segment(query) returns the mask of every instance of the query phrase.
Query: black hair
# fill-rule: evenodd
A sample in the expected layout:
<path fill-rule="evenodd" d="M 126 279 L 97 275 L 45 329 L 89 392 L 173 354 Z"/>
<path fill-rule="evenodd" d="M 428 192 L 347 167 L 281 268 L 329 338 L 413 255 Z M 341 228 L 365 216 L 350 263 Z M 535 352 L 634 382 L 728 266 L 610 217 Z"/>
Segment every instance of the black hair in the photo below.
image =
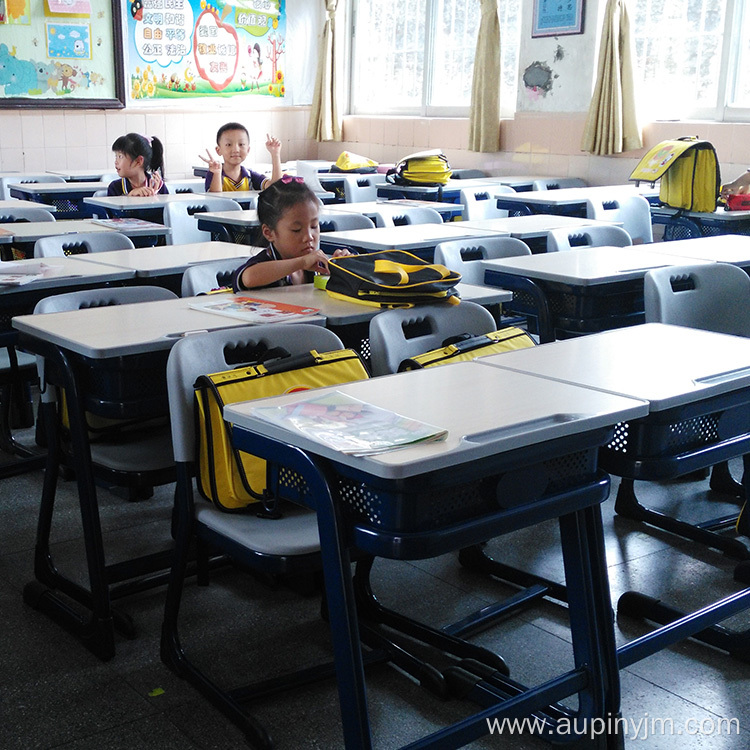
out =
<path fill-rule="evenodd" d="M 310 201 L 315 204 L 319 204 L 317 196 L 300 178 L 283 178 L 273 183 L 259 194 L 258 199 L 257 211 L 259 223 L 275 230 L 278 222 L 287 209 L 299 203 Z"/>
<path fill-rule="evenodd" d="M 217 132 L 216 139 L 218 145 L 221 137 L 225 132 L 237 130 L 245 132 L 249 142 L 249 132 L 245 126 L 240 123 L 236 122 L 229 122 L 220 127 Z"/>
<path fill-rule="evenodd" d="M 129 133 L 123 136 L 118 137 L 112 145 L 112 151 L 121 153 L 133 160 L 139 157 L 143 157 L 143 165 L 144 171 L 149 172 L 159 171 L 164 177 L 164 150 L 161 141 L 156 137 L 148 138 L 136 133 Z"/>

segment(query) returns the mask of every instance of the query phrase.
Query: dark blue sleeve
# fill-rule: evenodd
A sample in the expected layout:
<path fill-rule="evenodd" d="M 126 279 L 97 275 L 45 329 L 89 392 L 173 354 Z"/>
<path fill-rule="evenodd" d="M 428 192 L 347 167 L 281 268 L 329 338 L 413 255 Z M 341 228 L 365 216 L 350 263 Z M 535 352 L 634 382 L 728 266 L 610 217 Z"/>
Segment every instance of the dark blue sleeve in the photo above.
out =
<path fill-rule="evenodd" d="M 267 176 L 251 170 L 247 170 L 249 175 L 250 179 L 251 186 L 253 190 L 261 190 L 263 183 Z"/>
<path fill-rule="evenodd" d="M 207 173 L 204 183 L 204 192 L 209 192 L 209 191 L 213 177 L 213 174 L 210 172 Z"/>
<path fill-rule="evenodd" d="M 124 195 L 123 190 L 122 183 L 122 179 L 118 178 L 110 183 L 107 190 L 107 196 L 120 196 Z"/>
<path fill-rule="evenodd" d="M 236 270 L 233 276 L 232 283 L 232 288 L 235 293 L 248 290 L 241 283 L 241 277 L 244 270 L 259 263 L 269 261 L 273 259 L 268 249 L 264 249 L 248 259 L 245 263 Z M 281 286 L 284 282 L 278 281 L 268 285 L 270 287 Z"/>

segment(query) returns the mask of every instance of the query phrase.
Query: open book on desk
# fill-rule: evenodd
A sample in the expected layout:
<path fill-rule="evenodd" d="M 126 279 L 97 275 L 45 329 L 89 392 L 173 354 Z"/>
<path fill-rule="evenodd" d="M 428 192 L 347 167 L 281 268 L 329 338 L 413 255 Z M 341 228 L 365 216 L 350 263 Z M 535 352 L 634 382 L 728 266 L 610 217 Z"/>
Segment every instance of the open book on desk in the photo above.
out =
<path fill-rule="evenodd" d="M 141 219 L 128 217 L 123 217 L 119 218 L 93 219 L 91 223 L 121 231 L 156 228 L 163 229 L 163 225 L 158 224 L 153 222 Z"/>
<path fill-rule="evenodd" d="M 0 286 L 21 286 L 43 278 L 47 278 L 51 276 L 62 275 L 63 269 L 58 265 L 50 265 L 41 262 L 33 263 L 7 261 L 0 264 Z"/>
<path fill-rule="evenodd" d="M 301 319 L 318 313 L 319 309 L 305 307 L 273 301 L 257 299 L 240 295 L 229 295 L 221 294 L 210 298 L 204 301 L 189 303 L 189 307 L 193 309 L 241 319 L 249 323 L 256 324 L 290 321 Z"/>
<path fill-rule="evenodd" d="M 252 412 L 255 417 L 295 431 L 344 453 L 359 456 L 373 455 L 421 443 L 444 440 L 447 436 L 447 431 L 359 400 L 338 391 L 333 391 L 282 406 L 270 407 L 256 407 Z"/>

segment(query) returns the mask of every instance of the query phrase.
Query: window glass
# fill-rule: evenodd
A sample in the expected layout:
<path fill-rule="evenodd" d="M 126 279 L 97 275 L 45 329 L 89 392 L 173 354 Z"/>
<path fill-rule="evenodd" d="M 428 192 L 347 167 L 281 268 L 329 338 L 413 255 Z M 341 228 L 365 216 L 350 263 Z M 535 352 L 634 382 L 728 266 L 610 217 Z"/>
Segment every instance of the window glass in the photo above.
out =
<path fill-rule="evenodd" d="M 634 0 L 630 6 L 639 81 L 639 109 L 643 119 L 673 119 L 715 114 L 721 105 L 722 57 L 727 0 Z"/>
<path fill-rule="evenodd" d="M 479 0 L 357 0 L 354 18 L 354 40 L 352 58 L 352 111 L 361 113 L 406 112 L 424 114 L 437 110 L 467 109 L 470 104 L 474 57 L 481 14 Z M 499 4 L 502 58 L 501 102 L 504 110 L 512 112 L 515 108 L 521 5 L 522 0 L 509 0 Z"/>

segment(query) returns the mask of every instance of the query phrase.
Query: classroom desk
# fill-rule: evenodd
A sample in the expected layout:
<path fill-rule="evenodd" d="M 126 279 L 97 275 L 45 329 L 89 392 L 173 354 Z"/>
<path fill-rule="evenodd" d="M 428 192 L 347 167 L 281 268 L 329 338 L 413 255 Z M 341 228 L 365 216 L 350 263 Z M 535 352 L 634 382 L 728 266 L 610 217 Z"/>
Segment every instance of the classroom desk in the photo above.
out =
<path fill-rule="evenodd" d="M 85 199 L 93 196 L 95 192 L 107 190 L 108 184 L 100 182 L 83 182 L 49 183 L 36 182 L 13 184 L 7 186 L 10 196 L 35 203 L 46 204 L 54 204 L 57 208 L 57 219 L 78 219 L 90 217 L 94 213 L 85 204 Z"/>
<path fill-rule="evenodd" d="M 205 195 L 193 193 L 172 193 L 168 194 L 159 194 L 152 196 L 108 196 L 88 197 L 84 202 L 95 207 L 104 208 L 109 216 L 116 217 L 126 217 L 133 215 L 140 217 L 144 211 L 154 212 L 154 217 L 161 220 L 165 204 L 176 201 L 185 202 L 199 202 Z"/>
<path fill-rule="evenodd" d="M 572 248 L 568 251 L 481 261 L 485 270 L 485 283 L 519 291 L 521 295 L 529 293 L 530 288 L 537 287 L 539 298 L 546 299 L 551 330 L 545 333 L 560 338 L 644 323 L 643 278 L 648 269 L 699 262 L 694 259 L 642 249 L 642 246 L 621 248 L 609 247 Z M 538 309 L 529 306 L 523 297 L 515 298 L 512 306 L 515 311 L 533 315 L 538 314 Z"/>
<path fill-rule="evenodd" d="M 750 270 L 750 235 L 724 234 L 722 235 L 709 235 L 692 239 L 675 240 L 666 242 L 652 243 L 640 245 L 639 249 L 657 252 L 664 255 L 675 255 L 695 261 L 706 260 L 728 263 Z"/>
<path fill-rule="evenodd" d="M 239 267 L 250 255 L 248 246 L 222 242 L 202 242 L 181 245 L 169 245 L 156 248 L 137 248 L 84 254 L 77 257 L 86 262 L 97 263 L 133 270 L 137 279 L 147 284 L 156 284 L 180 294 L 182 276 L 189 266 L 221 260 L 236 259 Z"/>
<path fill-rule="evenodd" d="M 260 238 L 258 217 L 256 209 L 247 209 L 240 211 L 215 211 L 203 212 L 197 215 L 197 225 L 199 230 L 210 232 L 212 239 L 248 245 L 256 245 Z"/>
<path fill-rule="evenodd" d="M 525 241 L 534 253 L 546 253 L 547 235 L 552 229 L 565 228 L 574 229 L 587 226 L 608 224 L 621 226 L 620 222 L 605 222 L 592 219 L 554 214 L 534 214 L 522 216 L 511 216 L 504 218 L 476 219 L 461 222 L 464 227 L 497 232 Z"/>
<path fill-rule="evenodd" d="M 435 245 L 444 241 L 459 240 L 497 236 L 497 232 L 492 232 L 463 228 L 463 222 L 448 222 L 440 224 L 416 224 L 393 227 L 383 227 L 335 232 L 321 233 L 320 242 L 321 249 L 330 254 L 337 248 L 345 247 L 355 252 L 369 252 L 396 248 L 410 252 L 432 263 Z"/>
<path fill-rule="evenodd" d="M 11 210 L 19 208 L 28 208 L 28 202 L 23 200 L 13 198 L 11 199 L 0 199 L 0 213 L 2 213 L 3 209 L 9 209 Z M 54 214 L 57 210 L 57 206 L 50 204 L 45 204 L 35 203 L 34 207 L 44 209 Z"/>
<path fill-rule="evenodd" d="M 657 189 L 645 184 L 637 187 L 632 184 L 582 187 L 534 191 L 515 194 L 501 194 L 496 196 L 498 208 L 514 211 L 521 210 L 526 213 L 558 214 L 586 218 L 586 205 L 585 201 L 589 198 L 607 198 L 611 196 L 640 195 L 648 199 L 659 193 Z"/>
<path fill-rule="evenodd" d="M 114 628 L 133 638 L 135 632 L 129 618 L 113 609 L 112 599 L 165 582 L 171 559 L 171 548 L 123 562 L 107 564 L 99 519 L 97 495 L 84 409 L 108 416 L 142 416 L 144 412 L 151 418 L 167 414 L 165 365 L 170 347 L 182 336 L 215 329 L 247 325 L 243 320 L 189 308 L 189 303 L 210 298 L 200 297 L 82 309 L 68 312 L 13 317 L 12 323 L 19 336 L 19 346 L 44 357 L 49 379 L 64 387 L 71 434 L 72 460 L 78 486 L 88 579 L 83 587 L 57 569 L 52 558 L 49 535 L 54 513 L 54 497 L 43 491 L 35 557 L 35 579 L 25 587 L 24 596 L 27 603 L 45 613 L 75 635 L 99 658 L 106 660 L 115 655 Z M 45 476 L 56 477 L 58 461 L 56 440 L 50 438 Z M 50 413 L 55 405 L 44 403 L 45 420 L 51 433 L 57 417 Z M 103 388 L 102 393 L 92 393 L 81 384 L 82 376 Z M 76 261 L 93 273 L 109 267 L 95 263 Z M 302 322 L 323 325 L 324 317 L 307 315 Z M 74 613 L 61 591 L 80 605 Z M 142 389 L 137 397 L 132 391 Z M 133 404 L 139 410 L 133 415 Z"/>
<path fill-rule="evenodd" d="M 96 223 L 96 220 L 88 219 L 48 222 L 21 222 L 0 224 L 0 250 L 2 254 L 3 260 L 9 260 L 7 249 L 12 245 L 21 246 L 22 251 L 26 252 L 28 257 L 33 256 L 33 244 L 39 239 L 50 236 L 85 233 L 117 231 L 131 238 L 140 238 L 159 237 L 168 235 L 171 230 L 160 224 L 150 223 L 146 225 L 135 227 L 121 227 L 116 229 Z"/>
<path fill-rule="evenodd" d="M 651 212 L 652 223 L 665 225 L 664 240 L 671 240 L 702 237 L 706 236 L 730 234 L 750 234 L 750 211 L 727 211 L 722 208 L 718 208 L 713 212 L 698 212 L 676 209 L 665 206 L 651 205 Z"/>
<path fill-rule="evenodd" d="M 390 217 L 402 217 L 414 208 L 425 207 L 438 211 L 445 222 L 461 216 L 463 210 L 461 205 L 453 203 L 399 199 L 390 200 L 380 199 L 375 201 L 348 203 L 337 203 L 326 206 L 326 212 L 335 212 L 352 213 L 364 215 L 376 222 L 376 215 L 379 214 Z"/>
<path fill-rule="evenodd" d="M 486 716 L 520 716 L 579 692 L 580 719 L 618 715 L 619 687 L 599 505 L 607 496 L 607 478 L 596 470 L 596 446 L 608 440 L 614 424 L 646 414 L 646 403 L 516 373 L 511 377 L 496 377 L 502 370 L 471 362 L 372 379 L 331 389 L 421 421 L 447 428 L 448 440 L 367 457 L 356 457 L 336 452 L 314 439 L 259 420 L 254 414 L 255 401 L 227 406 L 224 416 L 232 423 L 235 446 L 301 474 L 310 492 L 299 500 L 317 511 L 346 748 L 372 747 L 351 578 L 350 546 L 373 555 L 397 559 L 426 559 L 552 518 L 559 518 L 570 607 L 575 668 L 510 700 L 496 687 L 491 706 L 409 747 L 460 747 L 487 733 Z M 526 482 L 529 492 L 520 502 L 504 503 L 504 476 L 515 475 L 514 489 Z M 577 468 L 563 470 L 567 477 L 537 484 L 538 476 L 551 477 L 575 454 Z M 310 394 L 292 394 L 263 401 L 264 407 L 308 399 Z M 524 393 L 524 399 L 496 399 L 496 393 Z M 466 492 L 471 499 L 450 505 Z"/>
<path fill-rule="evenodd" d="M 11 347 L 17 343 L 17 334 L 10 323 L 14 316 L 32 313 L 37 302 L 50 295 L 90 288 L 124 284 L 135 277 L 134 271 L 111 266 L 87 264 L 74 257 L 31 259 L 2 263 L 2 273 L 11 273 L 17 268 L 31 267 L 36 268 L 42 263 L 49 268 L 46 276 L 20 286 L 0 285 L 0 346 Z M 7 476 L 42 465 L 43 458 L 36 451 L 16 442 L 7 424 L 3 424 L 0 433 L 0 450 L 10 456 L 23 457 L 3 464 L 0 468 L 0 476 Z"/>
<path fill-rule="evenodd" d="M 566 341 L 482 359 L 483 366 L 495 366 L 647 400 L 649 404 L 649 416 L 621 422 L 613 438 L 599 452 L 600 465 L 610 473 L 623 477 L 615 505 L 617 513 L 720 550 L 733 557 L 750 560 L 750 550 L 737 539 L 722 536 L 715 531 L 728 526 L 727 519 L 692 524 L 640 505 L 633 490 L 633 480 L 665 480 L 750 453 L 750 339 L 691 328 L 653 323 Z M 746 658 L 748 633 L 731 636 L 697 632 L 736 613 L 724 599 L 691 616 L 682 637 L 693 636 Z M 665 646 L 658 632 L 619 649 L 621 669 Z M 658 609 L 664 614 L 668 608 L 647 597 L 631 592 L 622 596 L 619 607 L 654 620 Z M 729 598 L 737 605 L 747 598 L 750 589 Z M 745 486 L 750 485 L 750 477 L 746 471 Z"/>
<path fill-rule="evenodd" d="M 61 177 L 68 182 L 100 182 L 102 177 L 106 175 L 116 174 L 114 166 L 104 169 L 57 170 L 46 170 L 47 173 Z"/>

